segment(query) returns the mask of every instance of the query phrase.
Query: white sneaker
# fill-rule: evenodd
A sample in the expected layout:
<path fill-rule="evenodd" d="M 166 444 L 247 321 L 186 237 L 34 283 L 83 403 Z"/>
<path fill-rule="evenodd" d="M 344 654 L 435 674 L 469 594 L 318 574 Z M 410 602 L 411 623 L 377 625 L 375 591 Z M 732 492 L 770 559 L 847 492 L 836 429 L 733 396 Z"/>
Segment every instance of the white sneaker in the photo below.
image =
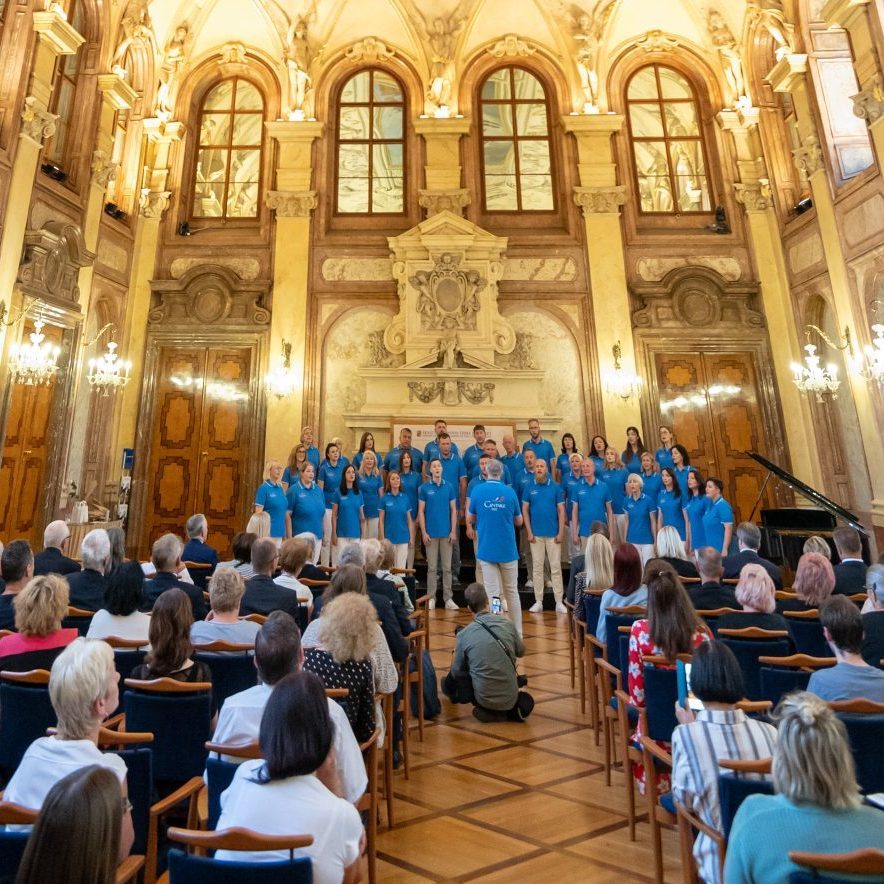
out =
<path fill-rule="evenodd" d="M 430 610 L 434 610 L 436 607 L 436 601 L 433 597 L 429 602 L 428 606 Z"/>
<path fill-rule="evenodd" d="M 560 602 L 558 602 L 555 607 L 556 613 L 561 614 L 566 614 L 568 610 L 564 604 Z"/>
<path fill-rule="evenodd" d="M 457 604 L 453 599 L 448 599 L 445 603 L 445 608 L 449 610 L 460 610 L 460 608 Z"/>
<path fill-rule="evenodd" d="M 525 583 L 525 587 L 528 588 L 533 588 L 533 582 L 531 578 L 528 578 Z"/>
<path fill-rule="evenodd" d="M 543 610 L 543 603 L 538 601 L 533 604 L 529 609 L 529 613 L 541 613 Z"/>

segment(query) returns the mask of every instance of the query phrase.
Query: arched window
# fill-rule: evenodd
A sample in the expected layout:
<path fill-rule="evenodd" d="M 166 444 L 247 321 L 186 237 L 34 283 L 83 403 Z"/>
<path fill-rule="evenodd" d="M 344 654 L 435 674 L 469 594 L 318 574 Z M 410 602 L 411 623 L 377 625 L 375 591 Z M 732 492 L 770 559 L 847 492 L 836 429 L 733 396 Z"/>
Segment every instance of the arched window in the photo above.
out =
<path fill-rule="evenodd" d="M 555 206 L 548 118 L 549 112 L 546 92 L 540 80 L 524 68 L 506 67 L 492 72 L 480 86 L 479 99 L 482 133 L 482 159 L 484 206 L 486 212 L 553 211 Z"/>
<path fill-rule="evenodd" d="M 72 55 L 61 56 L 57 59 L 53 80 L 51 96 L 48 111 L 57 115 L 55 134 L 45 144 L 43 157 L 46 162 L 65 168 L 68 164 L 71 148 L 71 128 L 75 106 L 77 86 L 80 64 L 80 48 Z M 78 33 L 83 34 L 85 29 L 85 16 L 81 3 L 71 0 L 66 10 L 68 21 Z"/>
<path fill-rule="evenodd" d="M 202 104 L 199 125 L 199 142 L 196 154 L 192 218 L 248 219 L 258 217 L 262 161 L 264 118 L 264 102 L 262 94 L 254 84 L 240 76 L 221 81 L 207 93 Z"/>
<path fill-rule="evenodd" d="M 640 69 L 630 78 L 627 88 L 627 102 L 630 134 L 640 211 L 644 213 L 669 213 L 712 212 L 712 203 L 697 98 L 693 88 L 685 76 L 670 68 L 655 64 Z"/>
<path fill-rule="evenodd" d="M 361 70 L 345 82 L 340 95 L 337 122 L 337 175 L 336 212 L 343 214 L 396 214 L 404 212 L 405 100 L 402 86 L 390 73 L 376 69 Z"/>

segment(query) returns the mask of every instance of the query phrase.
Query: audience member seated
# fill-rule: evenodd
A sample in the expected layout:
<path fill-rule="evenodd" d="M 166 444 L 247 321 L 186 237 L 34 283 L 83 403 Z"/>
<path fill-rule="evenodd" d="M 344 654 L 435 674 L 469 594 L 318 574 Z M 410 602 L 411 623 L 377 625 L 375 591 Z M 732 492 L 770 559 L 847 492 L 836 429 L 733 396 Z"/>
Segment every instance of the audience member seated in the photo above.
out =
<path fill-rule="evenodd" d="M 735 554 L 726 556 L 723 561 L 723 579 L 737 579 L 746 565 L 751 564 L 763 567 L 773 582 L 776 590 L 782 590 L 783 584 L 780 568 L 758 554 L 761 543 L 761 532 L 756 524 L 747 521 L 741 523 L 737 526 L 736 533 L 739 552 Z"/>
<path fill-rule="evenodd" d="M 881 667 L 884 659 L 884 565 L 877 564 L 870 567 L 867 572 L 867 584 L 868 600 L 863 609 L 862 619 L 864 634 L 862 649 L 863 659 L 872 666 Z"/>
<path fill-rule="evenodd" d="M 0 557 L 0 571 L 5 585 L 0 599 L 0 629 L 15 629 L 14 601 L 17 595 L 34 576 L 35 560 L 27 540 L 14 540 L 4 548 Z"/>
<path fill-rule="evenodd" d="M 788 620 L 776 611 L 775 587 L 769 573 L 763 566 L 748 563 L 741 570 L 735 592 L 736 599 L 743 608 L 740 613 L 726 614 L 718 619 L 718 628 L 735 629 L 742 629 L 751 627 L 769 630 L 785 630 L 789 632 L 791 641 L 791 628 Z"/>
<path fill-rule="evenodd" d="M 622 542 L 618 547 L 613 560 L 613 579 L 612 584 L 601 597 L 598 625 L 596 631 L 596 637 L 605 644 L 608 638 L 607 633 L 606 612 L 611 607 L 647 606 L 648 590 L 642 580 L 643 576 L 640 555 L 634 545 Z"/>
<path fill-rule="evenodd" d="M 656 537 L 656 547 L 659 558 L 671 565 L 680 577 L 693 578 L 699 578 L 699 573 L 694 562 L 689 559 L 685 549 L 685 544 L 679 535 L 677 529 L 670 524 L 661 528 Z"/>
<path fill-rule="evenodd" d="M 273 689 L 285 676 L 300 671 L 303 660 L 301 638 L 295 621 L 286 612 L 278 611 L 270 615 L 255 637 L 255 662 L 260 684 L 228 697 L 221 708 L 216 729 L 213 736 L 214 742 L 231 746 L 242 746 L 258 741 L 262 715 Z M 367 776 L 362 755 L 345 712 L 341 706 L 329 697 L 326 703 L 334 728 L 334 761 L 342 788 L 342 796 L 352 803 L 358 801 L 367 788 Z"/>
<path fill-rule="evenodd" d="M 253 513 L 249 519 L 246 526 L 246 533 L 250 533 L 255 535 L 256 539 L 260 539 L 270 537 L 271 523 L 270 514 L 265 511 Z"/>
<path fill-rule="evenodd" d="M 145 581 L 143 609 L 147 611 L 151 610 L 162 593 L 174 588 L 181 590 L 190 601 L 193 620 L 203 620 L 207 613 L 202 591 L 195 586 L 178 579 L 178 573 L 181 568 L 182 543 L 176 535 L 168 533 L 157 539 L 153 544 L 151 560 L 156 572 L 155 577 Z"/>
<path fill-rule="evenodd" d="M 865 592 L 865 579 L 867 566 L 862 558 L 862 548 L 859 532 L 852 528 L 844 526 L 834 529 L 833 540 L 841 562 L 834 567 L 835 581 L 834 595 L 850 595 Z"/>
<path fill-rule="evenodd" d="M 817 553 L 822 555 L 831 561 L 832 551 L 830 546 L 822 536 L 812 535 L 804 543 L 802 549 L 802 554 L 813 553 Z"/>
<path fill-rule="evenodd" d="M 379 566 L 376 574 L 378 578 L 392 583 L 399 593 L 404 607 L 407 613 L 413 613 L 414 607 L 406 583 L 402 576 L 393 574 L 391 569 L 395 566 L 396 550 L 391 540 L 385 538 L 379 542 L 381 546 L 381 557 Z"/>
<path fill-rule="evenodd" d="M 166 678 L 188 683 L 211 682 L 211 671 L 205 663 L 192 660 L 193 648 L 189 633 L 193 622 L 191 602 L 183 591 L 174 587 L 160 595 L 152 611 L 149 633 L 151 649 L 146 656 L 144 663 L 134 668 L 130 677 L 134 679 L 148 680 Z"/>
<path fill-rule="evenodd" d="M 31 579 L 25 587 L 14 596 L 15 629 L 18 633 L 0 638 L 0 670 L 23 672 L 35 669 L 50 669 L 54 661 L 79 634 L 76 628 L 63 629 L 61 624 L 68 611 L 68 586 L 65 578 L 58 575 L 44 575 Z"/>
<path fill-rule="evenodd" d="M 738 604 L 733 587 L 721 584 L 723 570 L 722 565 L 722 558 L 719 551 L 712 547 L 702 547 L 696 551 L 696 557 L 701 583 L 699 587 L 692 585 L 688 587 L 689 598 L 697 610 L 712 610 L 725 607 L 737 608 Z"/>
<path fill-rule="evenodd" d="M 284 610 L 296 619 L 299 605 L 297 595 L 275 583 L 273 579 L 273 575 L 279 555 L 279 549 L 275 540 L 269 537 L 256 539 L 251 548 L 251 564 L 254 575 L 245 584 L 245 592 L 240 605 L 240 615 L 257 614 L 266 616 L 275 610 Z"/>
<path fill-rule="evenodd" d="M 319 632 L 319 645 L 305 650 L 304 668 L 319 675 L 326 688 L 346 688 L 349 692 L 348 697 L 340 701 L 346 712 L 357 741 L 363 743 L 369 739 L 375 727 L 374 682 L 371 659 L 376 640 L 376 615 L 373 605 L 363 596 L 348 591 L 323 606 Z"/>
<path fill-rule="evenodd" d="M 820 607 L 820 620 L 825 638 L 838 662 L 834 667 L 817 670 L 811 676 L 807 689 L 828 702 L 864 698 L 884 704 L 884 671 L 868 664 L 861 656 L 863 637 L 863 623 L 861 614 L 853 602 L 835 594 Z"/>
<path fill-rule="evenodd" d="M 713 830 L 723 831 L 718 791 L 719 759 L 754 760 L 772 757 L 778 732 L 771 724 L 748 717 L 735 705 L 746 696 L 741 669 L 732 651 L 721 642 L 713 641 L 699 645 L 694 652 L 691 671 L 691 691 L 704 705 L 696 714 L 688 708 L 675 707 L 679 724 L 672 735 L 672 792 L 675 799 L 684 805 Z M 693 852 L 702 881 L 717 884 L 721 881 L 719 857 L 715 841 L 701 832 L 695 840 Z"/>
<path fill-rule="evenodd" d="M 240 605 L 245 591 L 245 584 L 241 576 L 233 569 L 222 569 L 212 576 L 209 583 L 210 611 L 205 621 L 195 621 L 191 628 L 191 641 L 195 644 L 207 644 L 217 641 L 242 644 L 252 644 L 260 627 L 257 623 L 239 618 Z"/>
<path fill-rule="evenodd" d="M 312 612 L 313 594 L 310 588 L 300 582 L 298 578 L 308 559 L 312 555 L 314 544 L 304 539 L 292 538 L 283 542 L 279 551 L 279 564 L 282 573 L 273 579 L 275 584 L 295 593 L 298 603 L 308 606 L 308 613 Z"/>
<path fill-rule="evenodd" d="M 313 580 L 328 580 L 329 573 L 316 565 L 308 555 L 308 560 L 303 566 L 298 578 Z M 317 543 L 317 539 L 315 535 L 309 532 L 302 532 L 295 535 L 293 539 L 306 541 L 313 551 L 313 555 L 316 555 L 315 551 Z"/>
<path fill-rule="evenodd" d="M 796 570 L 792 588 L 798 599 L 791 599 L 777 600 L 777 611 L 805 611 L 819 608 L 825 600 L 831 596 L 835 585 L 835 574 L 829 559 L 818 553 L 805 553 L 800 557 Z"/>
<path fill-rule="evenodd" d="M 380 578 L 377 573 L 383 558 L 383 548 L 378 540 L 371 538 L 360 542 L 363 552 L 365 562 L 366 580 L 367 589 L 370 594 L 383 596 L 390 600 L 399 625 L 400 630 L 403 636 L 407 636 L 413 630 L 413 624 L 408 615 L 402 596 L 394 582 Z"/>
<path fill-rule="evenodd" d="M 246 532 L 241 532 L 234 535 L 232 542 L 233 559 L 217 565 L 216 570 L 223 568 L 232 568 L 239 572 L 245 581 L 255 575 L 251 565 L 251 551 L 253 543 L 257 538 L 257 534 Z"/>
<path fill-rule="evenodd" d="M 530 694 L 519 690 L 516 659 L 523 656 L 525 651 L 523 639 L 507 616 L 492 614 L 489 610 L 488 596 L 483 584 L 473 583 L 465 589 L 465 599 L 474 616 L 474 621 L 458 632 L 452 666 L 442 685 L 443 691 L 454 702 L 473 702 L 473 716 L 484 723 L 504 720 L 524 721 L 534 708 L 534 701 Z"/>
<path fill-rule="evenodd" d="M 260 726 L 259 741 L 262 759 L 247 760 L 237 769 L 231 785 L 222 795 L 218 829 L 241 827 L 269 835 L 309 834 L 314 840 L 310 846 L 296 850 L 294 855 L 310 857 L 314 884 L 347 884 L 360 880 L 359 860 L 366 843 L 360 813 L 342 796 L 334 765 L 334 726 L 320 679 L 308 672 L 295 672 L 284 677 L 277 683 L 266 702 Z M 219 850 L 215 859 L 243 862 L 269 862 L 288 859 L 289 851 L 246 852 Z"/>
<path fill-rule="evenodd" d="M 109 528 L 107 531 L 110 543 L 110 562 L 106 577 L 115 569 L 119 567 L 126 561 L 125 540 L 125 531 L 121 528 Z"/>
<path fill-rule="evenodd" d="M 884 830 L 880 810 L 863 805 L 844 725 L 823 701 L 808 692 L 796 692 L 784 698 L 777 710 L 778 733 L 772 768 L 774 795 L 752 795 L 746 798 L 736 815 L 729 839 L 725 867 L 725 880 L 730 884 L 749 884 L 753 882 L 786 882 L 800 869 L 788 859 L 789 852 L 796 850 L 824 853 L 841 853 L 863 848 L 884 848 Z"/>
<path fill-rule="evenodd" d="M 592 533 L 587 539 L 581 572 L 577 575 L 574 592 L 575 598 L 575 618 L 581 622 L 585 622 L 585 607 L 588 592 L 599 590 L 608 591 L 614 582 L 614 555 L 613 548 L 607 536 L 600 533 Z M 572 560 L 572 568 L 576 566 Z"/>
<path fill-rule="evenodd" d="M 691 653 L 696 647 L 712 638 L 708 628 L 698 616 L 684 587 L 674 569 L 659 559 L 650 559 L 645 568 L 648 591 L 648 617 L 634 622 L 630 630 L 628 664 L 628 693 L 631 704 L 638 708 L 645 707 L 644 670 L 644 658 L 648 656 L 662 656 L 674 661 L 678 654 Z M 635 775 L 642 793 L 645 788 L 645 774 L 643 765 L 634 765 Z M 669 790 L 669 774 L 661 773 L 658 777 L 658 787 L 664 792 Z M 633 739 L 638 742 L 642 736 L 640 720 Z M 712 553 L 720 560 L 720 554 L 714 548 L 703 548 L 703 553 Z M 660 744 L 665 751 L 669 751 L 669 744 Z M 704 574 L 701 560 L 700 574 Z"/>
<path fill-rule="evenodd" d="M 41 737 L 30 745 L 4 791 L 4 800 L 32 809 L 39 809 L 53 786 L 67 775 L 83 768 L 96 765 L 111 770 L 118 782 L 118 795 L 127 796 L 126 779 L 127 767 L 117 754 L 100 752 L 97 745 L 101 723 L 117 708 L 119 701 L 119 675 L 115 668 L 113 651 L 106 643 L 78 637 L 53 663 L 50 674 L 49 689 L 50 699 L 57 718 L 57 732 L 54 736 Z M 131 845 L 132 831 L 131 812 L 124 810 L 123 839 Z M 36 578 L 42 580 L 62 580 L 56 576 Z M 54 880 L 69 880 L 65 877 Z"/>
<path fill-rule="evenodd" d="M 105 573 L 109 570 L 110 556 L 110 540 L 105 529 L 95 529 L 88 532 L 82 540 L 80 552 L 83 565 L 83 570 L 68 574 L 69 596 L 69 605 L 82 610 L 98 611 L 105 605 Z"/>
<path fill-rule="evenodd" d="M 212 566 L 208 569 L 193 569 L 194 584 L 203 590 L 218 564 L 218 555 L 215 549 L 206 543 L 208 532 L 208 523 L 205 515 L 200 513 L 192 516 L 185 522 L 185 529 L 188 539 L 182 551 L 182 560 Z"/>
<path fill-rule="evenodd" d="M 90 765 L 65 776 L 51 788 L 40 810 L 40 815 L 26 846 L 16 879 L 19 884 L 43 884 L 50 881 L 85 882 L 92 884 L 114 884 L 118 865 L 127 857 L 134 841 L 134 834 L 130 825 L 124 833 L 124 806 L 121 801 L 119 781 L 111 771 L 95 765 Z"/>
<path fill-rule="evenodd" d="M 64 520 L 56 520 L 49 523 L 44 530 L 44 549 L 34 557 L 34 576 L 52 573 L 59 574 L 63 576 L 80 570 L 80 564 L 65 555 L 65 551 L 70 534 L 68 526 Z"/>
<path fill-rule="evenodd" d="M 115 637 L 123 639 L 143 641 L 147 644 L 151 616 L 140 610 L 143 599 L 143 573 L 139 562 L 131 561 L 124 563 L 110 573 L 106 581 L 104 607 L 95 614 L 90 623 L 87 638 L 96 639 Z"/>

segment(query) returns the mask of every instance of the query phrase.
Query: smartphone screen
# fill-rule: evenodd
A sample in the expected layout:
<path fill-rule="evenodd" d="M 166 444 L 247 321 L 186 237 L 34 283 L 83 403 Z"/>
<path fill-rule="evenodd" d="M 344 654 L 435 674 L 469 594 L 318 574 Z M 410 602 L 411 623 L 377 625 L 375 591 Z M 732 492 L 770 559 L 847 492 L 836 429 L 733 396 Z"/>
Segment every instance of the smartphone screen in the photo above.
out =
<path fill-rule="evenodd" d="M 684 708 L 689 708 L 693 711 L 698 711 L 704 708 L 703 703 L 694 696 L 691 691 L 690 682 L 691 664 L 678 660 L 677 665 L 678 699 L 679 704 Z"/>
<path fill-rule="evenodd" d="M 493 597 L 491 600 L 491 612 L 494 614 L 500 614 L 502 609 L 501 600 L 499 597 Z"/>

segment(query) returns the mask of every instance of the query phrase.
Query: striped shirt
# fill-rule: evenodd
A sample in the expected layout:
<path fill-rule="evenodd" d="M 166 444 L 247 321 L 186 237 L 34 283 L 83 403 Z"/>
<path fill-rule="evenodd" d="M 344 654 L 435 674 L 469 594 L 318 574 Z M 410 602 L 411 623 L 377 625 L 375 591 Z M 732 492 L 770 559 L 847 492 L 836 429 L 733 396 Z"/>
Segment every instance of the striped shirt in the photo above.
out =
<path fill-rule="evenodd" d="M 739 759 L 748 760 L 772 757 L 776 741 L 776 730 L 772 725 L 749 718 L 742 710 L 704 710 L 698 712 L 694 722 L 676 727 L 672 742 L 673 769 L 672 776 L 672 791 L 674 798 L 696 814 L 704 823 L 719 831 L 723 830 L 718 791 L 719 759 Z M 718 853 L 714 841 L 700 832 L 695 841 L 693 851 L 702 882 L 719 884 L 721 878 Z"/>

